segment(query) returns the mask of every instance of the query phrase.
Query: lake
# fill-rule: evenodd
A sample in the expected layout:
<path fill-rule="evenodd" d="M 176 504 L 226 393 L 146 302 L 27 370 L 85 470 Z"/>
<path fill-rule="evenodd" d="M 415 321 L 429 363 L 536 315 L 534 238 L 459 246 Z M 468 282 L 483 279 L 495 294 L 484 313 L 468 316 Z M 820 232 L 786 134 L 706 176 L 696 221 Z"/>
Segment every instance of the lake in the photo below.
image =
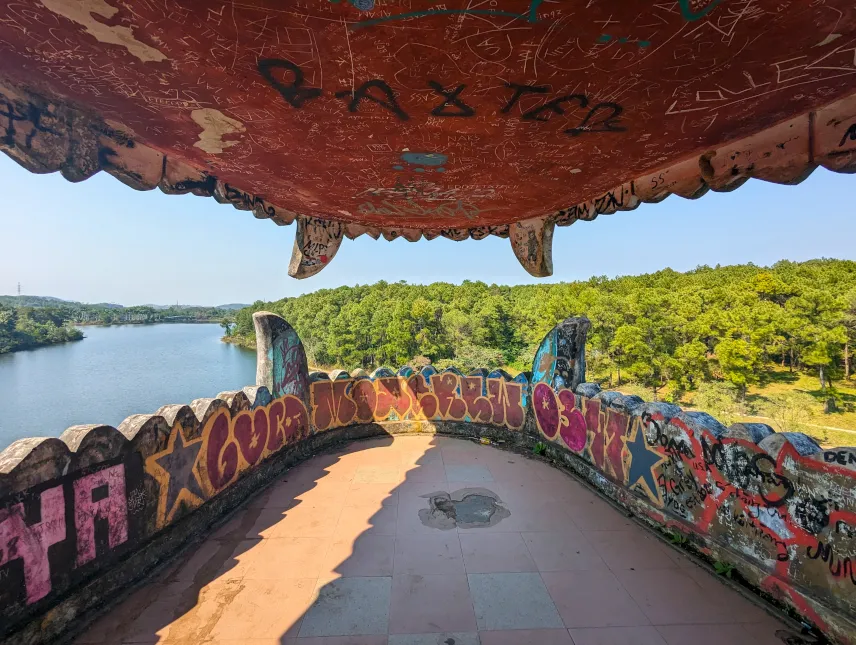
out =
<path fill-rule="evenodd" d="M 81 328 L 87 337 L 80 341 L 0 355 L 0 450 L 19 438 L 39 436 L 58 436 L 70 425 L 100 423 L 116 426 L 127 417 L 136 413 L 152 413 L 167 403 L 189 403 L 195 398 L 213 397 L 221 391 L 234 390 L 255 383 L 256 353 L 220 341 L 223 331 L 219 324 L 155 324 Z"/>

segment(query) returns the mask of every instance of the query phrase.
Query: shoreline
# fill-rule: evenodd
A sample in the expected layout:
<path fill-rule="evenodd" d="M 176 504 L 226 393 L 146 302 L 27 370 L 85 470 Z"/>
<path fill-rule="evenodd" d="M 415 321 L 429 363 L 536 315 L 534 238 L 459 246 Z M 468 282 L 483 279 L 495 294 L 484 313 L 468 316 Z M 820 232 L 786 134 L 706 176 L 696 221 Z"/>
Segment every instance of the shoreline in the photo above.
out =
<path fill-rule="evenodd" d="M 169 324 L 219 324 L 221 320 L 187 320 L 177 321 L 160 320 L 156 321 L 125 321 L 112 323 L 92 322 L 74 322 L 71 326 L 78 327 L 98 326 L 103 327 L 133 325 L 146 325 Z"/>
<path fill-rule="evenodd" d="M 256 351 L 256 346 L 255 339 L 250 340 L 239 336 L 224 336 L 221 337 L 221 342 L 231 344 L 247 350 Z"/>
<path fill-rule="evenodd" d="M 19 347 L 5 352 L 0 352 L 0 356 L 8 355 L 20 352 L 37 350 L 37 349 L 81 341 L 85 339 L 85 335 L 81 335 L 81 338 L 71 338 L 59 341 L 40 343 L 23 347 Z"/>

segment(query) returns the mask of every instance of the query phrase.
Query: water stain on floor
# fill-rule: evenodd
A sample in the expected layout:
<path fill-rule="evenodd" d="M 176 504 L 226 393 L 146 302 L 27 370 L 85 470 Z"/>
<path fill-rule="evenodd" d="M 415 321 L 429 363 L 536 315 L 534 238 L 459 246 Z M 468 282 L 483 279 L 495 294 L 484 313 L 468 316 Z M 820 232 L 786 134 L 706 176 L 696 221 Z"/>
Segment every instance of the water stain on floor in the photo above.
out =
<path fill-rule="evenodd" d="M 466 488 L 451 492 L 439 491 L 423 496 L 429 500 L 429 508 L 419 509 L 419 516 L 423 525 L 442 530 L 450 530 L 457 527 L 467 529 L 493 526 L 511 515 L 497 494 L 485 488 Z"/>

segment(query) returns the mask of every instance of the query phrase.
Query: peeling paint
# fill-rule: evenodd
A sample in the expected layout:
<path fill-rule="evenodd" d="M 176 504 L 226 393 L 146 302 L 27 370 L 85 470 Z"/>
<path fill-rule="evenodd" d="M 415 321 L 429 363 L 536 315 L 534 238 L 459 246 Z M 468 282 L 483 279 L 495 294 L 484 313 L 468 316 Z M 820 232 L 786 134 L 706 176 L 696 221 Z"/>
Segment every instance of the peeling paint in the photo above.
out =
<path fill-rule="evenodd" d="M 104 19 L 112 18 L 119 10 L 103 0 L 41 0 L 42 4 L 51 11 L 85 27 L 87 32 L 99 41 L 105 43 L 119 45 L 126 48 L 128 52 L 143 62 L 159 62 L 168 58 L 162 52 L 136 39 L 130 27 L 116 26 L 110 26 L 98 20 L 96 16 L 100 16 Z"/>
<path fill-rule="evenodd" d="M 191 114 L 191 119 L 204 129 L 199 135 L 199 139 L 193 146 L 211 154 L 220 154 L 227 148 L 237 145 L 238 141 L 224 141 L 223 137 L 229 135 L 245 132 L 245 127 L 241 122 L 231 118 L 216 109 L 211 108 L 195 109 Z"/>

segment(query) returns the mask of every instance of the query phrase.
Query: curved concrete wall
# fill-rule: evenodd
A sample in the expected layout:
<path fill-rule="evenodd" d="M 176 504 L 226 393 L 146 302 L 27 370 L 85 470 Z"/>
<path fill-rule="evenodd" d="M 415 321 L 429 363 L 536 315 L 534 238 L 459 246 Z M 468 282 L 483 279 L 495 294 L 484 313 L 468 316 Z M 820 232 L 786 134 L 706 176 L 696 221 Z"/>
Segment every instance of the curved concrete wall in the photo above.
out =
<path fill-rule="evenodd" d="M 336 441 L 385 432 L 437 431 L 494 437 L 527 447 L 543 441 L 550 456 L 581 475 L 605 495 L 654 527 L 687 536 L 687 543 L 716 561 L 731 563 L 747 582 L 798 613 L 839 643 L 856 643 L 856 448 L 822 449 L 806 435 L 776 432 L 762 424 L 735 424 L 728 429 L 708 415 L 606 391 L 584 381 L 587 319 L 570 318 L 549 332 L 535 356 L 532 373 L 512 378 L 504 372 L 411 369 L 321 373 L 308 373 L 303 346 L 293 329 L 278 316 L 256 313 L 259 385 L 126 419 L 120 426 L 75 426 L 56 439 L 25 439 L 0 452 L 0 635 L 8 643 L 43 643 L 96 612 L 98 607 L 201 534 L 287 466 Z"/>

